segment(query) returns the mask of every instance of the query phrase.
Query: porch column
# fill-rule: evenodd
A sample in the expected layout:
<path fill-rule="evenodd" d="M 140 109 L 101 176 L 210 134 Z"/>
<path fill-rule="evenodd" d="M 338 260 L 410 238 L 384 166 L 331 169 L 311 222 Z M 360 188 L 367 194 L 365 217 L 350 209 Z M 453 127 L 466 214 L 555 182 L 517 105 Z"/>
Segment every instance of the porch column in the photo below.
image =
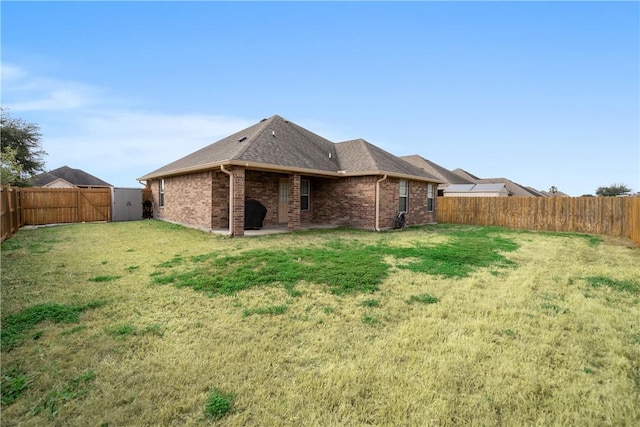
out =
<path fill-rule="evenodd" d="M 300 174 L 294 174 L 289 176 L 289 191 L 288 228 L 290 230 L 298 230 L 300 227 Z"/>
<path fill-rule="evenodd" d="M 234 168 L 231 172 L 232 186 L 231 186 L 233 193 L 230 201 L 232 216 L 232 218 L 229 218 L 230 232 L 231 236 L 239 237 L 244 236 L 245 197 L 245 168 Z"/>

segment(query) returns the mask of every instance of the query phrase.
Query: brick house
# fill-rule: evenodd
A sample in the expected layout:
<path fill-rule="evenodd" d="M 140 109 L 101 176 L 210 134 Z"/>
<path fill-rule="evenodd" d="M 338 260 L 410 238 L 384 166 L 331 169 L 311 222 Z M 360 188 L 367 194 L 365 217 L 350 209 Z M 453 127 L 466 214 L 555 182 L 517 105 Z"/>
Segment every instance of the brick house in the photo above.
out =
<path fill-rule="evenodd" d="M 441 180 L 397 157 L 361 139 L 338 143 L 334 143 L 279 116 L 275 115 L 160 168 L 140 178 L 152 190 L 155 218 L 203 229 L 228 229 L 231 236 L 244 236 L 244 218 L 245 200 L 257 200 L 267 208 L 264 226 L 286 224 L 289 230 L 297 230 L 301 224 L 341 225 L 370 230 L 379 230 L 391 228 L 399 211 L 405 211 L 408 225 L 436 222 L 436 189 Z"/>

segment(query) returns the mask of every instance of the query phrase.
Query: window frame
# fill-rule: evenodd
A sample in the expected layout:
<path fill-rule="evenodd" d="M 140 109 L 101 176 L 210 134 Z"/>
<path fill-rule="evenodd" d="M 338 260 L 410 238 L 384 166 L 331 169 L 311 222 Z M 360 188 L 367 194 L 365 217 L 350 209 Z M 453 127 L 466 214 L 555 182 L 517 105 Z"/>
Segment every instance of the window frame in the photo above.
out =
<path fill-rule="evenodd" d="M 409 181 L 400 179 L 399 182 L 399 201 L 398 210 L 401 212 L 408 212 L 409 207 L 408 203 L 409 199 Z M 403 195 L 403 182 L 404 184 L 404 190 L 405 190 Z M 405 209 L 402 210 L 403 204 Z"/>
<path fill-rule="evenodd" d="M 165 206 L 165 184 L 164 179 L 160 179 L 159 182 L 159 207 L 161 207 L 161 208 Z"/>
<path fill-rule="evenodd" d="M 435 209 L 434 185 L 435 184 L 429 183 L 428 182 L 427 187 L 427 211 L 432 213 Z"/>
<path fill-rule="evenodd" d="M 310 209 L 310 180 L 306 179 L 301 179 L 300 182 L 300 210 L 303 211 L 309 211 Z M 306 195 L 303 191 L 304 187 L 303 183 L 306 183 Z M 306 197 L 306 208 L 304 207 L 305 205 L 303 201 Z"/>

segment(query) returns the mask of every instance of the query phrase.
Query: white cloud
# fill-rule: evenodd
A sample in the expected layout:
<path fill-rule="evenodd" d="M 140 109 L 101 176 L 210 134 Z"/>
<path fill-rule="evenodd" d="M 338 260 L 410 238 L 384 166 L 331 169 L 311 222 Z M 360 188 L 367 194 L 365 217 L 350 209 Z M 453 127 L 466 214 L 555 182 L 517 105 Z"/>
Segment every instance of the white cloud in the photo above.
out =
<path fill-rule="evenodd" d="M 48 144 L 57 151 L 62 149 L 67 157 L 78 159 L 86 157 L 89 152 L 103 160 L 135 165 L 148 165 L 157 164 L 157 167 L 174 160 L 252 124 L 249 120 L 233 117 L 196 114 L 169 114 L 120 110 L 95 112 L 71 118 L 70 122 L 66 123 L 67 130 L 62 134 L 53 133 L 48 140 Z"/>
<path fill-rule="evenodd" d="M 45 149 L 49 154 L 46 162 L 52 169 L 64 165 L 85 170 L 115 185 L 123 185 L 118 182 L 130 181 L 194 151 L 253 124 L 250 120 L 241 118 L 199 114 L 167 114 L 155 112 L 144 112 L 120 110 L 111 111 L 93 111 L 85 115 L 70 116 L 68 122 L 60 123 L 61 129 L 49 132 L 43 131 Z"/>
<path fill-rule="evenodd" d="M 26 72 L 19 67 L 4 62 L 0 63 L 1 71 L 1 77 L 3 82 L 7 81 L 8 82 L 19 79 L 26 76 Z"/>
<path fill-rule="evenodd" d="M 67 110 L 87 107 L 98 103 L 104 90 L 83 83 L 66 81 L 47 77 L 33 76 L 23 69 L 12 64 L 2 63 L 2 80 L 3 106 L 7 107 L 14 112 Z"/>
<path fill-rule="evenodd" d="M 15 65 L 2 63 L 3 107 L 7 107 L 16 116 L 38 124 L 42 134 L 42 148 L 49 154 L 45 157 L 46 169 L 51 170 L 64 165 L 81 169 L 117 186 L 135 185 L 135 178 L 141 176 L 250 125 L 256 121 L 237 117 L 201 114 L 173 113 L 135 109 L 122 97 L 114 96 L 107 90 L 82 83 L 34 75 Z"/>

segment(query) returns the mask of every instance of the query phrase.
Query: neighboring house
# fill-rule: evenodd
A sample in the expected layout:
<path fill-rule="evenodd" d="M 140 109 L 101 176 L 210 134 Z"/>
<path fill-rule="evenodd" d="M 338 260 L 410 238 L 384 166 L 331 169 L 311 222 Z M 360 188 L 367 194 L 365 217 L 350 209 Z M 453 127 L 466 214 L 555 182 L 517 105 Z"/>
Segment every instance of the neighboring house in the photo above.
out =
<path fill-rule="evenodd" d="M 31 185 L 36 187 L 57 188 L 97 188 L 112 187 L 112 185 L 90 174 L 79 169 L 74 169 L 67 166 L 64 166 L 57 169 L 34 176 L 31 181 Z"/>
<path fill-rule="evenodd" d="M 438 185 L 438 196 L 443 196 L 445 188 L 452 184 L 471 184 L 475 181 L 463 177 L 433 162 L 418 155 L 412 155 L 408 156 L 401 156 L 402 159 L 424 170 L 428 173 L 444 181 Z"/>
<path fill-rule="evenodd" d="M 527 197 L 545 197 L 542 193 L 535 190 L 531 190 L 506 178 L 480 178 L 462 169 L 458 168 L 452 171 L 455 174 L 476 184 L 504 184 L 508 191 L 508 196 Z"/>
<path fill-rule="evenodd" d="M 444 197 L 508 197 L 509 193 L 505 185 L 506 184 L 450 184 L 444 191 Z"/>
<path fill-rule="evenodd" d="M 301 224 L 343 225 L 372 230 L 391 228 L 399 211 L 405 212 L 408 224 L 422 224 L 436 221 L 436 187 L 441 180 L 389 153 L 361 139 L 337 143 L 332 142 L 279 116 L 275 115 L 158 169 L 140 178 L 152 190 L 154 203 L 154 217 L 203 229 L 228 229 L 230 235 L 240 236 L 244 235 L 244 212 L 246 200 L 257 200 L 268 209 L 263 225 L 286 224 L 290 230 L 300 229 Z"/>

